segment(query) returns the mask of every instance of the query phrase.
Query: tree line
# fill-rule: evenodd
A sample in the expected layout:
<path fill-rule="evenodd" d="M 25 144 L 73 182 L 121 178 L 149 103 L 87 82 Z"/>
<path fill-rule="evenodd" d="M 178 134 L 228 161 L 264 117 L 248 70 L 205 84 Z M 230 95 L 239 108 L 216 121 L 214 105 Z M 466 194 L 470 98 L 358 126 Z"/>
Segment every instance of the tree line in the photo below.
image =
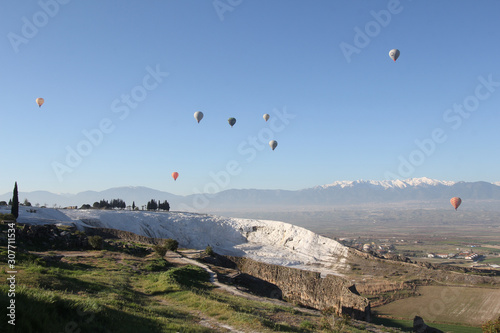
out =
<path fill-rule="evenodd" d="M 80 209 L 124 209 L 129 207 L 133 210 L 142 210 L 136 205 L 134 200 L 131 206 L 127 206 L 125 202 L 121 199 L 113 199 L 109 201 L 103 199 L 98 202 L 95 202 L 91 207 L 89 204 L 85 204 L 80 207 Z M 146 205 L 141 207 L 143 211 L 145 209 L 149 211 L 157 211 L 155 210 L 170 211 L 170 206 L 167 200 L 165 200 L 162 202 L 152 199 Z"/>
<path fill-rule="evenodd" d="M 119 199 L 113 199 L 110 201 L 103 199 L 98 202 L 94 202 L 92 206 L 89 204 L 83 204 L 79 209 L 123 209 L 128 208 L 124 200 L 117 198 Z M 144 206 L 142 206 L 142 210 L 154 211 L 158 210 L 163 211 L 170 211 L 170 205 L 166 199 L 162 202 L 159 200 L 152 199 Z M 11 214 L 17 218 L 19 214 L 19 208 L 18 189 L 17 182 L 15 182 L 12 199 L 10 199 L 8 205 L 12 206 L 11 207 Z M 136 205 L 134 200 L 131 207 L 132 210 L 140 210 L 140 208 Z M 31 206 L 31 204 L 26 198 L 23 206 Z M 6 205 L 7 203 L 1 200 L 0 205 Z"/>

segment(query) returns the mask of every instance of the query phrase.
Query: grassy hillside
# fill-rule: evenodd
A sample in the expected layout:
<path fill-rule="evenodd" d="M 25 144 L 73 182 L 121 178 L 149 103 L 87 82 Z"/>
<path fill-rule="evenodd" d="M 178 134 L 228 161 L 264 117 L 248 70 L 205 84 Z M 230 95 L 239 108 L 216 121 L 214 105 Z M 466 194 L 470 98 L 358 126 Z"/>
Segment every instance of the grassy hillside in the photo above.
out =
<path fill-rule="evenodd" d="M 77 231 L 62 227 L 57 230 L 48 228 L 37 232 L 34 238 L 16 238 L 15 277 L 16 327 L 0 321 L 0 332 L 224 332 L 395 332 L 397 327 L 404 331 L 411 331 L 411 320 L 375 319 L 381 326 L 333 316 L 329 313 L 310 311 L 287 304 L 256 297 L 239 297 L 215 287 L 209 280 L 209 274 L 202 268 L 187 264 L 176 255 L 158 256 L 149 245 L 120 240 L 105 240 L 102 250 L 94 250 L 90 247 L 101 248 L 101 243 Z M 403 272 L 401 264 L 391 262 L 380 262 L 360 257 L 353 261 L 352 278 L 368 280 L 359 284 L 359 290 L 375 300 L 406 298 L 375 308 L 376 312 L 390 317 L 411 319 L 414 314 L 423 315 L 427 322 L 443 322 L 443 314 L 450 312 L 442 310 L 438 319 L 411 309 L 429 308 L 434 316 L 437 305 L 457 295 L 456 287 L 421 286 L 412 282 L 418 276 L 429 280 L 444 279 L 451 282 L 452 277 L 468 277 L 467 283 L 474 282 L 484 287 L 489 278 L 433 271 L 424 272 L 421 267 L 405 264 Z M 498 289 L 462 288 L 468 292 L 459 294 L 471 299 L 476 297 L 477 309 L 485 308 L 478 303 L 491 293 L 489 300 L 494 310 L 498 303 Z M 9 256 L 7 249 L 7 225 L 0 223 L 0 277 L 6 281 L 11 275 L 6 264 Z M 429 324 L 448 332 L 479 332 L 479 328 L 465 326 Z M 6 309 L 11 300 L 8 283 L 0 286 L 0 306 Z M 452 302 L 455 315 L 460 316 L 460 302 Z M 454 323 L 461 322 L 456 317 L 444 321 Z M 468 314 L 475 309 L 464 305 Z M 51 240 L 53 234 L 60 235 Z M 482 322 L 485 317 L 478 316 Z"/>
<path fill-rule="evenodd" d="M 206 272 L 197 266 L 183 265 L 160 258 L 145 245 L 115 242 L 111 245 L 105 242 L 105 250 L 63 251 L 57 249 L 37 251 L 31 246 L 31 251 L 16 251 L 16 283 L 15 290 L 16 312 L 15 327 L 2 320 L 0 326 L 1 332 L 195 332 L 336 332 L 362 332 L 373 325 L 341 318 L 334 319 L 331 315 L 302 311 L 291 305 L 280 305 L 238 297 L 213 287 Z M 8 285 L 2 284 L 0 291 L 1 308 L 5 309 L 9 303 Z M 5 281 L 9 275 L 7 267 L 2 259 L 0 278 Z M 7 258 L 7 249 L 3 238 L 0 257 Z M 393 330 L 374 327 L 375 332 L 389 332 Z"/>

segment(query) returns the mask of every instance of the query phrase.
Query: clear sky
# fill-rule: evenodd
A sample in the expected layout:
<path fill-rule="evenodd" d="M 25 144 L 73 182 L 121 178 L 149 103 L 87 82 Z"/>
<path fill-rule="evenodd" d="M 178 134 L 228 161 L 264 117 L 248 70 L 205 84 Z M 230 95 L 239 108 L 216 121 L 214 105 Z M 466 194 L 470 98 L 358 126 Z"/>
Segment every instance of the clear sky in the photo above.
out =
<path fill-rule="evenodd" d="M 16 180 L 20 191 L 45 190 L 58 193 L 73 193 L 122 186 L 145 186 L 181 195 L 237 188 L 280 189 L 294 190 L 345 180 L 425 177 L 457 181 L 500 181 L 500 42 L 500 1 L 394 1 L 268 0 L 96 1 L 43 0 L 37 1 L 2 1 L 0 15 L 0 143 L 0 193 L 10 192 Z M 401 56 L 395 63 L 387 54 L 396 47 Z M 202 110 L 204 119 L 198 124 L 192 114 Z M 274 138 L 279 144 L 273 152 L 267 143 Z M 226 121 L 230 116 L 238 120 L 232 129 Z M 40 96 L 46 100 L 40 109 L 34 101 Z M 180 172 L 176 182 L 170 177 L 173 171 Z M 271 114 L 268 123 L 263 118 L 264 113 Z"/>

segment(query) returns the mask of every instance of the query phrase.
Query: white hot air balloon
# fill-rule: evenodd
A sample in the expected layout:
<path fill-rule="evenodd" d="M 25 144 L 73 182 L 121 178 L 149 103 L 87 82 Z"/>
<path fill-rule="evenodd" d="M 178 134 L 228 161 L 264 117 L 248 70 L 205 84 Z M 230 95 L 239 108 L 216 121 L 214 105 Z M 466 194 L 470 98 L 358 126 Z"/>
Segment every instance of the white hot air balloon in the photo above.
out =
<path fill-rule="evenodd" d="M 271 140 L 269 143 L 269 145 L 272 149 L 273 151 L 277 146 L 278 144 L 276 140 Z"/>
<path fill-rule="evenodd" d="M 396 61 L 400 55 L 400 51 L 397 49 L 392 49 L 391 51 L 390 49 L 389 56 L 395 61 Z"/>
<path fill-rule="evenodd" d="M 198 111 L 194 113 L 194 117 L 197 121 L 199 124 L 200 122 L 203 118 L 204 115 L 203 114 L 201 111 Z"/>
<path fill-rule="evenodd" d="M 263 117 L 266 122 L 267 122 L 270 117 L 270 115 L 268 114 L 264 114 Z"/>

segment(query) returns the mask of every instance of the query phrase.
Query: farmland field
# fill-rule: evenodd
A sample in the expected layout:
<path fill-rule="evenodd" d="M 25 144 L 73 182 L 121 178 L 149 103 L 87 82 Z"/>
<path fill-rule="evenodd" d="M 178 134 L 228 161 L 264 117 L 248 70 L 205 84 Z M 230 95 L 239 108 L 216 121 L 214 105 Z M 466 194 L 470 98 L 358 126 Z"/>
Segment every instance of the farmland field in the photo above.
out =
<path fill-rule="evenodd" d="M 387 327 L 395 327 L 405 332 L 413 332 L 413 320 L 390 319 L 386 318 L 374 318 L 373 323 L 379 325 L 383 325 Z M 431 323 L 430 326 L 441 330 L 448 333 L 481 333 L 482 329 L 479 327 L 465 326 L 459 325 L 447 324 Z"/>
<path fill-rule="evenodd" d="M 453 323 L 466 325 L 479 326 L 489 320 L 496 318 L 500 313 L 500 289 L 464 287 L 434 286 L 426 286 L 417 288 L 420 296 L 399 300 L 373 309 L 377 315 L 386 316 L 394 318 L 411 319 L 416 315 L 423 317 L 426 322 Z"/>

